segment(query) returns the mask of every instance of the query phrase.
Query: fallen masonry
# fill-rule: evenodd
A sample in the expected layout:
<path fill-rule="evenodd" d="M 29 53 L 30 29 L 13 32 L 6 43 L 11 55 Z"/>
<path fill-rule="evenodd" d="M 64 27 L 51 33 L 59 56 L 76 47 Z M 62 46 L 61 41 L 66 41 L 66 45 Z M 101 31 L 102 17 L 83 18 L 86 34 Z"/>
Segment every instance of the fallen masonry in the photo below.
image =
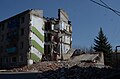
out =
<path fill-rule="evenodd" d="M 104 66 L 104 68 L 100 68 L 94 67 L 96 66 L 91 63 L 84 63 L 68 62 L 55 62 L 51 61 L 53 62 L 42 62 L 38 63 L 28 66 L 27 66 L 20 68 L 15 68 L 11 70 L 8 71 L 15 72 L 37 72 L 40 74 L 37 74 L 38 79 L 103 79 L 107 77 L 111 76 L 117 73 L 120 73 L 120 71 L 115 69 L 109 68 L 111 67 Z"/>
<path fill-rule="evenodd" d="M 45 62 L 41 62 L 34 64 L 26 66 L 19 68 L 15 68 L 10 70 L 10 71 L 15 72 L 30 72 L 34 71 L 38 72 L 42 72 L 50 70 L 57 70 L 57 69 L 65 67 L 65 68 L 69 68 L 76 65 L 80 67 L 97 67 L 96 64 L 89 62 L 81 62 L 67 61 L 55 62 L 57 61 L 49 61 L 47 62 L 46 60 Z M 110 67 L 108 66 L 104 66 L 104 67 L 108 68 L 106 67 Z M 99 68 L 103 68 L 103 66 L 101 67 Z"/>

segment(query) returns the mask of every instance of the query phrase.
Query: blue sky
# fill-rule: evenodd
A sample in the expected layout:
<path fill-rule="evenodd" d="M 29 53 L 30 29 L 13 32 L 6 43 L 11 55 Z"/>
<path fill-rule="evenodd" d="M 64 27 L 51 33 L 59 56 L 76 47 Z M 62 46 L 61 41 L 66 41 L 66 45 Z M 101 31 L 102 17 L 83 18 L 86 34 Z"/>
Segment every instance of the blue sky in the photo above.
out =
<path fill-rule="evenodd" d="M 90 47 L 92 44 L 93 46 L 95 36 L 97 36 L 99 31 L 99 28 L 102 27 L 104 32 L 106 35 L 109 41 L 113 47 L 113 49 L 114 49 L 116 45 L 120 45 L 120 16 L 117 16 L 116 14 L 109 10 L 97 5 L 97 4 L 92 3 L 90 0 L 1 0 L 0 3 L 0 21 L 12 16 L 28 9 L 43 9 L 44 11 L 44 16 L 53 17 L 57 17 L 57 11 L 59 8 L 63 8 L 68 14 L 71 21 L 72 21 L 73 33 L 72 38 L 73 36 L 73 47 Z M 113 8 L 119 10 L 120 12 L 120 0 L 102 0 L 106 3 Z M 95 0 L 97 1 L 99 0 Z"/>

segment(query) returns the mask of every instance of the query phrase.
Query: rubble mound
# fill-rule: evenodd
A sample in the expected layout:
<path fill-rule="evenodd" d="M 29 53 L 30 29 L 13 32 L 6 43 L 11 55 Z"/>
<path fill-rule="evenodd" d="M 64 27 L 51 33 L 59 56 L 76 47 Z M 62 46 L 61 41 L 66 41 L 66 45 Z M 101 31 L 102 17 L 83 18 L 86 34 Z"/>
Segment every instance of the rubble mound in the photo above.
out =
<path fill-rule="evenodd" d="M 38 75 L 38 79 L 103 79 L 109 77 L 109 76 L 114 74 L 119 72 L 117 71 L 112 69 L 102 68 L 102 69 L 94 67 L 80 67 L 76 65 L 75 66 L 68 68 L 62 67 L 64 68 L 60 68 L 54 71 L 52 70 L 47 71 L 42 73 Z"/>
<path fill-rule="evenodd" d="M 55 70 L 59 68 L 63 67 L 63 64 L 55 62 L 41 62 L 31 65 L 26 66 L 19 68 L 15 68 L 10 71 L 17 72 L 39 72 L 37 71 L 42 72 L 50 70 Z"/>
<path fill-rule="evenodd" d="M 32 64 L 34 65 L 27 66 L 20 68 L 15 68 L 10 71 L 15 72 L 38 72 L 37 75 L 38 79 L 103 79 L 107 77 L 120 72 L 120 71 L 115 69 L 109 68 L 103 67 L 105 68 L 98 68 L 93 66 L 95 65 L 91 64 L 82 63 L 68 62 L 39 62 L 41 63 Z"/>
<path fill-rule="evenodd" d="M 26 66 L 19 68 L 15 68 L 10 71 L 15 72 L 42 72 L 50 70 L 57 70 L 59 68 L 66 67 L 64 68 L 69 68 L 76 65 L 80 67 L 95 67 L 97 66 L 93 63 L 91 63 L 81 62 L 83 63 L 79 62 L 65 61 L 57 62 L 53 61 L 49 61 L 47 62 L 46 60 L 45 62 L 41 62 L 34 64 Z M 106 65 L 105 67 L 107 67 Z"/>

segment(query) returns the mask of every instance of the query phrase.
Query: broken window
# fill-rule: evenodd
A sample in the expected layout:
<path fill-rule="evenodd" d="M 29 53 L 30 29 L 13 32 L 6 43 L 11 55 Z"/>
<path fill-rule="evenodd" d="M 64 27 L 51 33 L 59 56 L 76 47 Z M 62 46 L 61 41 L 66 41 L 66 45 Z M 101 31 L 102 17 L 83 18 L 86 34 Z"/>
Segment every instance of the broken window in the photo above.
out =
<path fill-rule="evenodd" d="M 45 25 L 45 29 L 46 31 L 51 30 L 51 23 L 50 22 L 46 22 Z"/>
<path fill-rule="evenodd" d="M 24 28 L 21 28 L 21 36 L 24 35 Z"/>
<path fill-rule="evenodd" d="M 8 62 L 9 59 L 7 58 L 9 57 L 5 57 L 5 62 Z"/>
<path fill-rule="evenodd" d="M 4 28 L 4 24 L 2 24 L 1 29 L 3 32 Z"/>
<path fill-rule="evenodd" d="M 24 23 L 25 19 L 24 17 L 21 17 L 21 23 Z"/>
<path fill-rule="evenodd" d="M 3 57 L 3 62 L 6 63 L 8 62 L 8 57 Z"/>
<path fill-rule="evenodd" d="M 45 33 L 45 42 L 47 42 L 47 33 Z"/>
<path fill-rule="evenodd" d="M 23 60 L 23 56 L 19 56 L 19 61 L 22 62 Z"/>
<path fill-rule="evenodd" d="M 3 59 L 1 57 L 0 60 L 1 64 L 3 61 Z"/>
<path fill-rule="evenodd" d="M 51 40 L 51 34 L 49 33 L 45 33 L 45 42 L 50 42 Z"/>
<path fill-rule="evenodd" d="M 4 35 L 1 35 L 1 43 L 4 39 Z"/>
<path fill-rule="evenodd" d="M 19 18 L 11 18 L 7 24 L 7 27 L 11 29 L 12 28 L 20 27 L 19 26 L 20 22 Z"/>
<path fill-rule="evenodd" d="M 16 57 L 12 57 L 12 61 L 13 63 L 17 61 L 17 58 Z"/>
<path fill-rule="evenodd" d="M 49 50 L 51 49 L 50 46 L 51 45 L 45 45 L 45 49 L 44 47 L 45 51 L 45 53 L 48 54 L 52 51 Z"/>
<path fill-rule="evenodd" d="M 0 23 L 0 30 L 1 32 L 2 25 Z"/>
<path fill-rule="evenodd" d="M 0 53 L 3 52 L 3 46 L 0 46 Z"/>
<path fill-rule="evenodd" d="M 51 42 L 51 35 L 52 34 L 48 33 L 48 38 L 47 36 L 49 42 L 50 40 Z"/>
<path fill-rule="evenodd" d="M 21 42 L 20 48 L 23 49 L 24 43 L 25 42 Z"/>

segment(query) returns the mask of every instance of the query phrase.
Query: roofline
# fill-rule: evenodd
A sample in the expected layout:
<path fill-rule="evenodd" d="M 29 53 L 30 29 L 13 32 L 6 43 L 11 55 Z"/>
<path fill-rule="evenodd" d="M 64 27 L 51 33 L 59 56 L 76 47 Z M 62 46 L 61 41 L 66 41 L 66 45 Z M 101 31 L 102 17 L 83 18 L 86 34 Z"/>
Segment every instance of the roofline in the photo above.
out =
<path fill-rule="evenodd" d="M 4 20 L 0 21 L 0 23 L 3 23 L 15 17 L 22 15 L 31 11 L 33 9 L 29 9 L 27 10 L 22 12 L 10 17 Z"/>

